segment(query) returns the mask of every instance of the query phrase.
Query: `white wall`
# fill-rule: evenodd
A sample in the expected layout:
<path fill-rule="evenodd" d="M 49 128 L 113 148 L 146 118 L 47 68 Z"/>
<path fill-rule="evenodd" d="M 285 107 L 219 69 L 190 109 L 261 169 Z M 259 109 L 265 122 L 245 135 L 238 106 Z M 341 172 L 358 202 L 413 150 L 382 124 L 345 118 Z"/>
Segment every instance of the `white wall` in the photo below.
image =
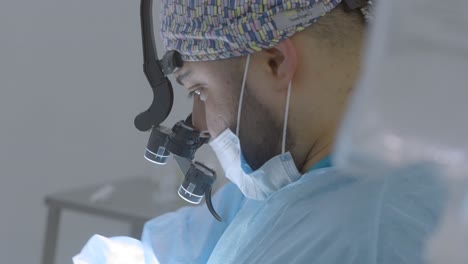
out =
<path fill-rule="evenodd" d="M 133 125 L 133 118 L 150 104 L 153 96 L 142 72 L 142 61 L 139 16 L 139 1 L 117 0 L 82 0 L 78 1 L 64 0 L 19 1 L 13 0 L 2 0 L 0 4 L 0 263 L 40 263 L 46 215 L 43 199 L 46 194 L 91 184 L 144 175 L 158 176 L 161 170 L 171 171 L 171 168 L 154 167 L 143 159 L 142 155 L 149 134 L 138 132 Z M 129 231 L 126 224 L 74 213 L 64 213 L 62 220 L 57 263 L 71 263 L 70 258 L 79 251 L 90 235 L 96 232 L 106 235 L 127 235 Z M 175 87 L 176 100 L 174 109 L 176 113 L 169 118 L 168 125 L 186 116 L 190 109 L 185 93 L 180 87 Z"/>

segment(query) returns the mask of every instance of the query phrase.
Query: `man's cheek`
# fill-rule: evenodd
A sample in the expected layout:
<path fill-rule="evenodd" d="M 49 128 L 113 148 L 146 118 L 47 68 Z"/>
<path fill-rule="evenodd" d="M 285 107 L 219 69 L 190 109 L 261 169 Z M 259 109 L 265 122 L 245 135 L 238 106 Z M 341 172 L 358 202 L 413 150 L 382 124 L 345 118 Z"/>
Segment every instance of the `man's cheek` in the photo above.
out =
<path fill-rule="evenodd" d="M 205 109 L 206 111 L 206 117 L 208 129 L 212 137 L 215 138 L 225 130 L 230 127 L 231 123 L 230 117 L 222 107 L 216 107 L 213 105 L 207 104 Z"/>

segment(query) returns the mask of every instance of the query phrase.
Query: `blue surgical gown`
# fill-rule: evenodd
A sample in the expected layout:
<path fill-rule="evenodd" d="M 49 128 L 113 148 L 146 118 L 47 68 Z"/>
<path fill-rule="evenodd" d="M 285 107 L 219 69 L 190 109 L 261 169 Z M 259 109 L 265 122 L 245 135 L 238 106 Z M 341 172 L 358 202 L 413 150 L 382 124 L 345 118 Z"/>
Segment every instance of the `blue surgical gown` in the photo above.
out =
<path fill-rule="evenodd" d="M 213 203 L 225 221 L 220 223 L 215 220 L 204 206 L 184 208 L 149 221 L 145 226 L 142 241 L 145 246 L 152 249 L 160 263 L 280 263 L 359 264 L 415 264 L 424 263 L 425 246 L 428 239 L 437 226 L 446 200 L 446 189 L 430 166 L 416 165 L 366 177 L 341 172 L 332 167 L 314 169 L 304 175 L 297 181 L 279 190 L 264 201 L 257 201 L 246 199 L 234 184 L 228 184 L 214 195 Z"/>

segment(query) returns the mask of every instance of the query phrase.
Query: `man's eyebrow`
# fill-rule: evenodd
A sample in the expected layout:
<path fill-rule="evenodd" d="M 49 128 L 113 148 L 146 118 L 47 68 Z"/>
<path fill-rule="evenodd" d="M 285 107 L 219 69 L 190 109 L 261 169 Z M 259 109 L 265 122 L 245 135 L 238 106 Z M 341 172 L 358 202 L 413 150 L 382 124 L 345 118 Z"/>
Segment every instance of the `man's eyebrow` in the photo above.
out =
<path fill-rule="evenodd" d="M 181 85 L 184 86 L 183 81 L 185 79 L 190 75 L 191 75 L 192 72 L 189 70 L 188 70 L 182 74 L 178 75 L 176 78 L 176 82 Z"/>

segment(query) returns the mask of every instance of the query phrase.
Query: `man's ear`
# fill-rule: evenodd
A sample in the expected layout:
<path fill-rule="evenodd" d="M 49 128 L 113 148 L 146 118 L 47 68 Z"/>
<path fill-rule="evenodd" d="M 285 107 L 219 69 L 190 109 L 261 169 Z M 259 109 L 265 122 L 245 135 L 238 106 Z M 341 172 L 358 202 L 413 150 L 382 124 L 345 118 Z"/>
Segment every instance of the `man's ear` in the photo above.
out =
<path fill-rule="evenodd" d="M 268 59 L 268 65 L 271 72 L 279 82 L 287 87 L 287 86 L 292 79 L 296 69 L 298 63 L 297 58 L 297 54 L 296 49 L 291 39 L 286 39 L 273 47 L 264 51 L 267 53 Z"/>

